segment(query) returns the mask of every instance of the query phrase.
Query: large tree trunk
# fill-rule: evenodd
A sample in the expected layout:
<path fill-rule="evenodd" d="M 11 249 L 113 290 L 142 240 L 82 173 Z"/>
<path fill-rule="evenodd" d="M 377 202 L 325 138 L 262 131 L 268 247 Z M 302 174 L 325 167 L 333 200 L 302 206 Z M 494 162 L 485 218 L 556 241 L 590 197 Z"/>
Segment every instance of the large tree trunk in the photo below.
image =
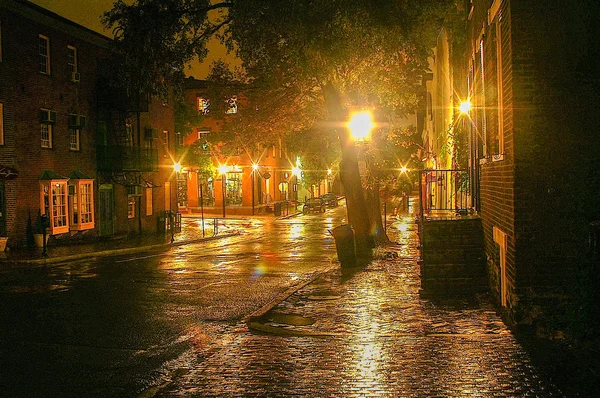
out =
<path fill-rule="evenodd" d="M 384 228 L 381 216 L 381 203 L 379 195 L 380 187 L 379 182 L 375 182 L 372 189 L 366 189 L 367 201 L 367 206 L 369 214 L 371 235 L 376 245 L 381 246 L 390 243 Z"/>
<path fill-rule="evenodd" d="M 331 118 L 339 127 L 337 128 L 342 152 L 342 159 L 340 163 L 340 178 L 343 185 L 346 198 L 348 217 L 349 222 L 353 227 L 355 234 L 356 250 L 358 259 L 362 262 L 369 261 L 372 257 L 372 249 L 374 242 L 370 234 L 370 223 L 364 193 L 361 182 L 358 165 L 357 152 L 354 143 L 350 138 L 347 130 L 344 126 L 348 118 L 348 112 L 342 105 L 338 90 L 330 83 L 324 87 L 324 97 Z"/>

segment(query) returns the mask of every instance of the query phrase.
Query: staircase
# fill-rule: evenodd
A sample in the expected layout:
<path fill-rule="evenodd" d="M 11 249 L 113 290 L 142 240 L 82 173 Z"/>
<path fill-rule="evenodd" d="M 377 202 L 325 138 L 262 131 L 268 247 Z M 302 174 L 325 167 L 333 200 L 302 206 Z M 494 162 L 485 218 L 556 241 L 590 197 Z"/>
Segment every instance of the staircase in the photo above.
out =
<path fill-rule="evenodd" d="M 469 294 L 487 291 L 486 260 L 483 241 L 483 230 L 481 220 L 475 216 L 458 219 L 434 220 L 424 220 L 421 231 L 421 296 L 431 296 Z"/>

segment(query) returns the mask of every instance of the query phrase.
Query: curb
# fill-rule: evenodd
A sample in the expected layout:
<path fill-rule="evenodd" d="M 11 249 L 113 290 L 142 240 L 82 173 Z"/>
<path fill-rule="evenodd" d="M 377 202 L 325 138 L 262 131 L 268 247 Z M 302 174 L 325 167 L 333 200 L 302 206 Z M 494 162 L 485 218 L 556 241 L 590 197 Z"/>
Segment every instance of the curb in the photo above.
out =
<path fill-rule="evenodd" d="M 286 331 L 281 334 L 288 335 L 305 335 L 316 336 L 320 335 L 327 336 L 332 336 L 336 334 L 306 331 L 308 332 L 301 332 L 286 329 L 273 327 L 260 323 L 260 320 L 266 313 L 298 291 L 313 282 L 322 275 L 331 271 L 336 267 L 332 265 L 321 271 L 314 274 L 308 279 L 296 285 L 289 288 L 285 291 L 276 296 L 276 297 L 259 309 L 251 314 L 244 317 L 242 321 L 247 324 L 248 328 L 251 329 L 274 334 L 278 334 L 279 331 Z"/>
<path fill-rule="evenodd" d="M 0 260 L 0 264 L 49 264 L 71 260 L 77 260 L 87 258 L 111 255 L 115 255 L 133 253 L 139 252 L 147 250 L 152 250 L 162 248 L 174 247 L 214 240 L 240 235 L 239 230 L 231 233 L 203 238 L 189 240 L 178 242 L 174 242 L 162 243 L 144 246 L 132 247 L 117 249 L 113 249 L 84 253 L 54 257 L 34 259 L 12 259 L 4 259 Z"/>

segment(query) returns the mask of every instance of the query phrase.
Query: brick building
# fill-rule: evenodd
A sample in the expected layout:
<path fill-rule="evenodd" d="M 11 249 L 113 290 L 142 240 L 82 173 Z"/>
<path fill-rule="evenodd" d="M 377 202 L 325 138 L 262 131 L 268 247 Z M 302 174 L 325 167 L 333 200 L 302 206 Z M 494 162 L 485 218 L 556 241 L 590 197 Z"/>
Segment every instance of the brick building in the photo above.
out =
<path fill-rule="evenodd" d="M 600 152 L 595 145 L 600 135 L 600 86 L 599 5 L 592 1 L 577 1 L 567 6 L 561 1 L 466 0 L 467 30 L 465 49 L 458 40 L 443 39 L 438 45 L 437 54 L 446 45 L 450 52 L 433 63 L 447 62 L 450 67 L 446 70 L 432 68 L 438 85 L 428 90 L 442 90 L 441 84 L 451 81 L 450 97 L 438 102 L 433 99 L 432 108 L 450 105 L 455 109 L 452 123 L 455 137 L 462 134 L 463 149 L 468 148 L 468 166 L 471 177 L 471 204 L 482 220 L 490 286 L 509 318 L 517 322 L 529 322 L 535 313 L 556 311 L 554 298 L 577 295 L 577 279 L 580 271 L 593 260 L 590 250 L 590 223 L 600 218 Z M 468 116 L 459 116 L 458 103 L 469 98 L 472 106 Z M 444 133 L 433 128 L 423 133 L 431 139 Z"/>
<path fill-rule="evenodd" d="M 204 202 L 204 211 L 221 215 L 223 211 L 223 198 L 225 198 L 225 214 L 249 214 L 261 212 L 274 210 L 274 203 L 289 200 L 303 199 L 306 193 L 301 187 L 296 170 L 296 159 L 289 154 L 282 139 L 276 145 L 267 148 L 241 149 L 234 155 L 224 156 L 209 145 L 210 134 L 219 132 L 229 115 L 234 115 L 245 110 L 241 94 L 236 92 L 231 92 L 230 103 L 222 117 L 215 116 L 210 102 L 220 100 L 209 98 L 207 82 L 189 77 L 185 83 L 185 102 L 193 106 L 195 111 L 205 114 L 198 126 L 193 126 L 191 133 L 179 138 L 182 153 L 189 152 L 179 177 L 179 207 L 180 211 L 201 212 L 200 200 L 201 194 Z M 206 156 L 210 156 L 214 169 L 212 175 L 202 176 L 193 164 L 189 150 L 191 146 L 204 147 Z M 225 183 L 225 195 L 223 195 L 223 183 Z"/>
<path fill-rule="evenodd" d="M 106 143 L 107 119 L 103 118 L 97 92 L 101 75 L 101 65 L 110 55 L 110 39 L 29 2 L 14 0 L 5 0 L 0 5 L 0 176 L 0 235 L 8 238 L 8 246 L 24 245 L 27 240 L 28 224 L 35 229 L 39 213 L 48 216 L 51 241 L 79 237 L 94 237 L 99 234 L 108 235 L 140 230 L 139 222 L 135 229 L 128 215 L 132 206 L 127 194 L 119 192 L 120 188 L 115 188 L 114 197 L 103 195 L 109 186 L 122 183 L 101 168 L 104 151 L 98 152 Z M 160 148 L 152 177 L 146 178 L 155 189 L 152 205 L 146 203 L 144 209 L 154 208 L 153 213 L 170 208 L 165 203 L 166 194 L 159 194 L 171 176 L 166 172 L 159 172 L 158 163 L 173 163 L 160 157 L 169 148 Z M 173 115 L 169 108 L 153 105 L 157 110 L 140 114 L 139 121 L 145 125 L 155 124 L 162 130 L 173 132 Z M 146 211 L 135 214 L 134 219 L 142 217 L 142 226 L 156 231 L 156 213 L 149 219 Z M 119 185 L 126 191 L 136 196 L 141 192 L 124 185 Z M 123 176 L 129 170 L 119 170 Z"/>

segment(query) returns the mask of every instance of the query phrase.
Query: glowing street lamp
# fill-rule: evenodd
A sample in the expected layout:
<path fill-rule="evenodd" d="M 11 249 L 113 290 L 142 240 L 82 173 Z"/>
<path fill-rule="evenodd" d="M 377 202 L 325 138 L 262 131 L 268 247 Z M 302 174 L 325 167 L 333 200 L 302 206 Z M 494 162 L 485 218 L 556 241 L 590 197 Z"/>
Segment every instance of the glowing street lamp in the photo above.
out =
<path fill-rule="evenodd" d="M 182 168 L 181 164 L 177 162 L 178 163 L 174 163 L 173 167 L 175 172 L 178 173 L 180 173 L 182 169 Z"/>
<path fill-rule="evenodd" d="M 369 140 L 370 132 L 374 126 L 374 125 L 371 113 L 368 111 L 364 111 L 353 114 L 350 120 L 347 124 L 347 126 L 350 130 L 351 136 L 354 141 L 365 141 Z"/>
<path fill-rule="evenodd" d="M 468 115 L 470 111 L 472 106 L 470 100 L 467 99 L 466 101 L 462 101 L 459 106 L 459 110 L 461 114 L 465 114 Z"/>

